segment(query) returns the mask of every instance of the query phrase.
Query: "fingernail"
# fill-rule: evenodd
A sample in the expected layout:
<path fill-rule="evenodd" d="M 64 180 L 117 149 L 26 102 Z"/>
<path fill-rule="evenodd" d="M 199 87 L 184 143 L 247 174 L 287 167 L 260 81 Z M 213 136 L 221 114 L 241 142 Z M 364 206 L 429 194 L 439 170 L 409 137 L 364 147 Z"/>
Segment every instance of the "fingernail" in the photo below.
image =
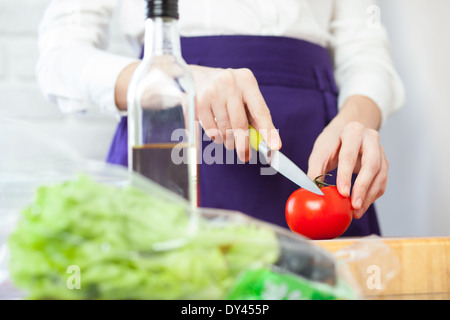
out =
<path fill-rule="evenodd" d="M 362 198 L 358 198 L 355 203 L 354 206 L 355 209 L 360 209 L 362 205 Z"/>
<path fill-rule="evenodd" d="M 274 130 L 270 139 L 270 141 L 271 149 L 276 150 L 280 149 L 281 147 L 281 143 L 279 134 L 277 130 Z"/>
<path fill-rule="evenodd" d="M 348 185 L 344 185 L 342 188 L 342 196 L 347 197 L 350 195 L 350 189 Z"/>

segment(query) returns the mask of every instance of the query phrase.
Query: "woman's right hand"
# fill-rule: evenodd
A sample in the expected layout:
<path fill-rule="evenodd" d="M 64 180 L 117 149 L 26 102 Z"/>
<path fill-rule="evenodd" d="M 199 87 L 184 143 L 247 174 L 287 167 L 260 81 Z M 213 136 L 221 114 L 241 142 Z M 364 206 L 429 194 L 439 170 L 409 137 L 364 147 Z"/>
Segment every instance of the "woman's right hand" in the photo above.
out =
<path fill-rule="evenodd" d="M 256 79 L 250 69 L 229 69 L 213 68 L 190 65 L 190 69 L 193 75 L 197 93 L 196 98 L 197 116 L 206 134 L 217 143 L 223 143 L 226 149 L 236 149 L 237 155 L 241 161 L 248 161 L 251 155 L 249 139 L 249 124 L 259 131 L 271 150 L 277 150 L 281 148 L 281 139 L 273 123 L 269 109 L 261 93 Z"/>
<path fill-rule="evenodd" d="M 277 150 L 281 148 L 281 139 L 273 123 L 269 109 L 261 93 L 256 79 L 250 69 L 224 69 L 190 65 L 189 67 L 193 76 L 196 89 L 196 99 L 197 117 L 207 135 L 217 143 L 223 143 L 227 149 L 235 149 L 240 160 L 245 162 L 250 159 L 251 151 L 249 140 L 249 124 L 259 131 L 271 150 Z M 116 82 L 115 91 L 115 99 L 117 108 L 121 110 L 127 110 L 127 92 L 129 83 L 134 72 L 140 62 L 136 62 L 127 66 L 120 74 Z"/>

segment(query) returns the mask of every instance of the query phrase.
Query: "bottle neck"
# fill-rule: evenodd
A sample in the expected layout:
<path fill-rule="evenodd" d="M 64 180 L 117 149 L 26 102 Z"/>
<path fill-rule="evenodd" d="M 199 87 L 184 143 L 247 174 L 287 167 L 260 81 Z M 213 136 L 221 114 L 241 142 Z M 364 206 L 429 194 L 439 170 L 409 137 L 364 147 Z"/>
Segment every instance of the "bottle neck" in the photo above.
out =
<path fill-rule="evenodd" d="M 161 55 L 170 55 L 178 57 L 181 57 L 181 50 L 180 39 L 178 31 L 178 19 L 167 17 L 155 17 L 153 18 L 147 18 L 145 22 L 145 34 L 144 55 L 144 59 L 149 58 L 152 56 Z"/>

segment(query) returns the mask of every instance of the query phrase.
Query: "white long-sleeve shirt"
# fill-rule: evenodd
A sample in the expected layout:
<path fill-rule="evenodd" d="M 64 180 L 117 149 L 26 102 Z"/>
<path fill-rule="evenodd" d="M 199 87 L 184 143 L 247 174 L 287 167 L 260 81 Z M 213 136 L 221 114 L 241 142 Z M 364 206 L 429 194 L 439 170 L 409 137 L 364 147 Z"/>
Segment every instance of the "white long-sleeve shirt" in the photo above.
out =
<path fill-rule="evenodd" d="M 197 36 L 234 34 L 284 36 L 298 38 L 326 47 L 330 51 L 335 67 L 335 76 L 339 91 L 339 108 L 350 95 L 364 95 L 375 101 L 382 113 L 383 121 L 404 103 L 403 85 L 393 66 L 390 54 L 388 36 L 385 29 L 379 23 L 379 9 L 374 0 L 179 0 L 179 27 L 181 36 Z M 114 97 L 114 88 L 119 73 L 129 64 L 137 60 L 144 40 L 145 0 L 52 0 L 45 12 L 39 28 L 39 45 L 40 53 L 37 69 L 38 82 L 45 96 L 59 106 L 62 112 L 69 112 L 99 108 L 117 112 Z M 135 56 L 120 56 L 107 52 L 109 27 L 115 10 L 119 10 L 119 20 L 122 31 L 135 51 Z"/>

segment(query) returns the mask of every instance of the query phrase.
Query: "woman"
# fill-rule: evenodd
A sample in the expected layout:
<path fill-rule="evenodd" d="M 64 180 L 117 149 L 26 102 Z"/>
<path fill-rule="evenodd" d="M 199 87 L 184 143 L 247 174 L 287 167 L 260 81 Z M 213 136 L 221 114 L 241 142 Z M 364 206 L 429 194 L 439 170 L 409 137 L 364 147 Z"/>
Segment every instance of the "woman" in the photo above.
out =
<path fill-rule="evenodd" d="M 280 149 L 313 178 L 336 169 L 336 185 L 343 196 L 351 196 L 355 220 L 343 236 L 360 236 L 381 233 L 372 203 L 384 193 L 387 181 L 388 163 L 379 139 L 378 130 L 386 119 L 403 104 L 403 87 L 391 63 L 385 30 L 376 22 L 376 0 L 286 0 L 280 1 L 244 0 L 179 0 L 183 57 L 190 66 L 196 84 L 198 117 L 205 131 L 223 133 L 213 138 L 227 149 L 235 149 L 240 160 L 249 160 L 249 143 L 236 143 L 241 137 L 225 132 L 243 132 L 235 129 L 247 130 L 249 123 L 264 132 L 280 132 L 264 138 L 273 150 Z M 145 1 L 127 0 L 119 4 L 114 1 L 100 0 L 90 2 L 75 0 L 59 0 L 51 3 L 41 24 L 40 35 L 41 54 L 38 67 L 39 80 L 45 94 L 67 112 L 98 106 L 116 112 L 126 110 L 126 94 L 129 81 L 140 60 L 109 54 L 103 50 L 107 43 L 107 29 L 113 13 L 119 9 L 126 35 L 140 51 L 143 41 Z M 228 165 L 201 165 L 200 196 L 202 206 L 234 209 L 285 227 L 284 208 L 286 199 L 297 187 L 281 175 L 261 176 L 256 166 Z M 126 124 L 122 118 L 108 157 L 108 162 L 126 164 L 123 148 Z M 352 184 L 352 173 L 357 174 Z"/>

